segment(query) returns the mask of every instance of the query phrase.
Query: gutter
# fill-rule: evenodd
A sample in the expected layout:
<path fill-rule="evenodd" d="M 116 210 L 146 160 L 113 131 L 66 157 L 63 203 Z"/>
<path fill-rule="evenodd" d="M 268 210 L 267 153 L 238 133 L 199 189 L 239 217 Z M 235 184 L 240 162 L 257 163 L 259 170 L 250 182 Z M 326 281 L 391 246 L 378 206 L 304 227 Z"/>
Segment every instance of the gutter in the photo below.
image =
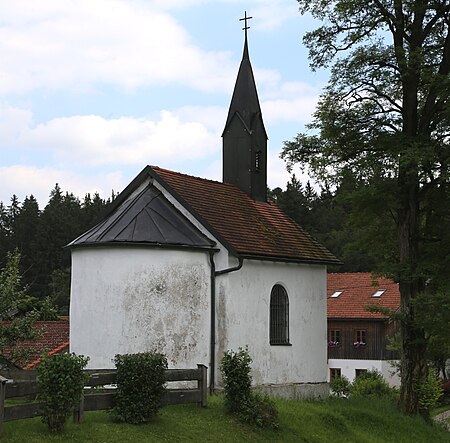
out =
<path fill-rule="evenodd" d="M 215 269 L 214 255 L 218 250 L 210 250 L 209 254 L 211 270 L 210 282 L 211 286 L 211 316 L 210 325 L 211 325 L 210 334 L 210 387 L 209 385 L 210 394 L 214 394 L 215 384 L 215 371 L 216 367 L 215 356 L 216 333 L 215 329 L 216 321 L 216 277 L 222 275 L 240 270 L 242 268 L 244 259 L 238 256 L 239 262 L 237 266 L 217 271 Z"/>

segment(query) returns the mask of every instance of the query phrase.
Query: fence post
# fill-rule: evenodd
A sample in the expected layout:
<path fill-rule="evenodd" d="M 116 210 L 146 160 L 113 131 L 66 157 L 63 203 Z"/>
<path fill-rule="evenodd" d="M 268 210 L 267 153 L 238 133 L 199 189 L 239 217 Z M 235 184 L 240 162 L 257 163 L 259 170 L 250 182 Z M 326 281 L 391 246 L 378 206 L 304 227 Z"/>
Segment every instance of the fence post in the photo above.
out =
<path fill-rule="evenodd" d="M 198 390 L 199 388 L 201 392 L 201 402 L 198 404 L 202 407 L 207 407 L 207 368 L 205 365 L 201 364 L 197 364 L 198 369 L 201 371 L 201 379 L 197 381 L 198 386 Z"/>
<path fill-rule="evenodd" d="M 0 375 L 0 435 L 2 434 L 3 430 L 4 413 L 5 401 L 6 388 L 6 384 L 8 380 Z"/>
<path fill-rule="evenodd" d="M 84 416 L 84 394 L 82 391 L 81 395 L 80 400 L 76 408 L 74 408 L 73 415 L 73 422 L 76 423 L 80 424 L 83 420 Z"/>

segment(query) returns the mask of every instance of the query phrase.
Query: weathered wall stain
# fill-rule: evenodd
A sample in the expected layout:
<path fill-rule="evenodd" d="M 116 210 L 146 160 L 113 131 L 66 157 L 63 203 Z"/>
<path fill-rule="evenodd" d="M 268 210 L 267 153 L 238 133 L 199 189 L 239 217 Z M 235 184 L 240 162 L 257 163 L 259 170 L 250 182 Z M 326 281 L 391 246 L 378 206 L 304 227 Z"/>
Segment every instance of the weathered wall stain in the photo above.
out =
<path fill-rule="evenodd" d="M 185 361 L 198 346 L 204 347 L 204 343 L 199 343 L 199 332 L 202 328 L 201 321 L 208 308 L 208 292 L 207 277 L 204 266 L 197 264 L 181 264 L 168 266 L 163 269 L 146 269 L 130 274 L 124 285 L 122 306 L 125 318 L 123 334 L 131 339 L 136 338 L 146 350 L 156 350 L 166 353 L 170 364 L 174 366 L 180 361 Z"/>

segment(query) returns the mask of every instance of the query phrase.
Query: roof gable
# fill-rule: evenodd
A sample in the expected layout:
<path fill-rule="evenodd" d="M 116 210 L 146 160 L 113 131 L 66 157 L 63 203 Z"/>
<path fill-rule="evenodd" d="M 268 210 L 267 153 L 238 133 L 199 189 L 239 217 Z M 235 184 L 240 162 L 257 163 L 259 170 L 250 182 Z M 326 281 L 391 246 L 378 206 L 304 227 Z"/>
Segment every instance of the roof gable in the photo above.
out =
<path fill-rule="evenodd" d="M 72 247 L 85 245 L 122 244 L 142 244 L 164 246 L 178 246 L 198 248 L 211 248 L 216 244 L 203 234 L 165 198 L 163 194 L 153 184 L 149 183 L 140 190 L 130 195 L 113 210 L 107 218 L 68 245 Z"/>
<path fill-rule="evenodd" d="M 384 308 L 394 311 L 398 310 L 400 306 L 400 296 L 398 284 L 389 279 L 379 277 L 373 278 L 371 273 L 332 273 L 327 275 L 327 318 L 357 319 L 384 319 L 385 317 L 380 313 L 370 313 L 365 308 L 369 305 L 379 305 Z M 374 297 L 374 294 L 381 290 L 385 290 L 382 294 Z M 330 297 L 337 292 L 342 292 L 336 297 Z"/>

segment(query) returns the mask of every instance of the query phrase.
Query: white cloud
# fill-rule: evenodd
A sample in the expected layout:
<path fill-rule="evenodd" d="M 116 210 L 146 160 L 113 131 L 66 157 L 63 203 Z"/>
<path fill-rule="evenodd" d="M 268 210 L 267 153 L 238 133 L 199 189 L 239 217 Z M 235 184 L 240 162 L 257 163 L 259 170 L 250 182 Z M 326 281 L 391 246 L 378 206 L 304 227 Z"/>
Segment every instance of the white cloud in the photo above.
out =
<path fill-rule="evenodd" d="M 2 16 L 0 23 L 0 51 L 2 58 L 0 69 L 0 93 L 5 94 L 11 93 L 22 94 L 41 88 L 57 90 L 87 91 L 102 83 L 116 85 L 127 90 L 134 90 L 140 86 L 160 84 L 182 84 L 201 91 L 230 91 L 235 77 L 236 64 L 232 52 L 220 51 L 205 51 L 198 48 L 186 30 L 170 13 L 172 9 L 214 2 L 195 0 L 183 2 L 173 0 L 166 3 L 161 1 L 89 0 L 70 1 L 66 0 L 41 0 L 32 4 L 27 0 L 17 0 L 10 2 L 0 1 Z M 297 15 L 288 4 L 288 0 L 255 0 L 252 5 L 260 30 L 272 29 L 290 17 Z M 278 73 L 268 70 L 258 72 L 259 83 L 273 82 Z"/>
<path fill-rule="evenodd" d="M 154 6 L 166 11 L 191 8 L 195 6 L 203 5 L 208 8 L 207 4 L 217 5 L 218 3 L 235 5 L 239 5 L 236 9 L 237 14 L 242 14 L 246 7 L 248 15 L 257 18 L 257 23 L 250 22 L 252 28 L 263 30 L 271 30 L 280 26 L 286 21 L 298 15 L 298 6 L 291 0 L 247 0 L 244 5 L 242 0 L 153 0 Z"/>
<path fill-rule="evenodd" d="M 32 111 L 10 106 L 6 104 L 0 104 L 0 128 L 1 144 L 5 145 L 12 144 L 20 137 L 23 130 L 29 127 L 32 123 Z"/>
<path fill-rule="evenodd" d="M 307 173 L 303 173 L 298 166 L 294 166 L 292 173 L 287 172 L 286 167 L 286 163 L 279 157 L 279 153 L 269 152 L 268 155 L 268 186 L 272 189 L 279 187 L 285 190 L 287 182 L 289 182 L 292 174 L 295 174 L 296 178 L 304 184 L 310 181 L 312 185 L 316 185 L 311 178 Z"/>
<path fill-rule="evenodd" d="M 44 0 L 31 4 L 25 0 L 17 0 L 13 2 L 2 2 L 2 19 L 0 23 L 0 51 L 2 58 L 0 69 L 0 93 L 24 93 L 37 88 L 59 89 L 66 88 L 83 90 L 101 82 L 117 85 L 131 90 L 141 85 L 160 83 L 182 83 L 201 90 L 225 90 L 232 82 L 234 67 L 229 52 L 205 52 L 196 47 L 185 30 L 171 15 L 154 7 L 151 2 L 133 2 L 121 0 L 82 0 L 75 2 L 60 0 Z"/>
<path fill-rule="evenodd" d="M 0 151 L 13 149 L 26 151 L 30 154 L 45 153 L 48 157 L 48 163 L 57 163 L 61 165 L 74 164 L 78 166 L 120 165 L 124 166 L 129 165 L 161 164 L 170 162 L 176 164 L 185 161 L 207 157 L 215 153 L 220 145 L 220 125 L 223 119 L 219 117 L 219 111 L 215 108 L 207 109 L 204 113 L 202 122 L 200 109 L 186 108 L 180 110 L 180 115 L 167 111 L 161 111 L 158 121 L 144 118 L 124 117 L 109 119 L 96 115 L 76 116 L 56 118 L 34 126 L 31 111 L 0 105 Z"/>
<path fill-rule="evenodd" d="M 88 192 L 92 194 L 97 191 L 104 198 L 110 197 L 112 189 L 116 192 L 121 190 L 127 185 L 126 180 L 120 171 L 113 171 L 105 173 L 89 174 L 77 174 L 67 169 L 39 168 L 31 166 L 17 165 L 6 167 L 0 167 L 0 200 L 6 205 L 8 204 L 12 195 L 16 194 L 21 202 L 27 196 L 34 195 L 37 199 L 41 209 L 46 205 L 50 192 L 58 182 L 63 192 L 72 192 L 76 195 L 82 197 Z"/>
<path fill-rule="evenodd" d="M 303 82 L 285 82 L 277 87 L 264 92 L 264 99 L 261 104 L 264 117 L 267 121 L 274 123 L 282 121 L 288 121 L 302 123 L 310 121 L 316 107 L 320 92 L 320 87 L 316 87 Z"/>
<path fill-rule="evenodd" d="M 315 109 L 317 102 L 317 97 L 298 97 L 291 99 L 281 99 L 265 101 L 262 105 L 264 118 L 268 121 L 276 122 L 277 121 L 291 121 L 303 123 L 311 121 L 311 117 Z"/>
<path fill-rule="evenodd" d="M 257 0 L 255 5 L 252 9 L 252 15 L 258 18 L 258 19 L 255 25 L 255 29 L 268 30 L 272 30 L 282 25 L 286 21 L 298 16 L 298 6 L 293 1 L 279 0 Z"/>

